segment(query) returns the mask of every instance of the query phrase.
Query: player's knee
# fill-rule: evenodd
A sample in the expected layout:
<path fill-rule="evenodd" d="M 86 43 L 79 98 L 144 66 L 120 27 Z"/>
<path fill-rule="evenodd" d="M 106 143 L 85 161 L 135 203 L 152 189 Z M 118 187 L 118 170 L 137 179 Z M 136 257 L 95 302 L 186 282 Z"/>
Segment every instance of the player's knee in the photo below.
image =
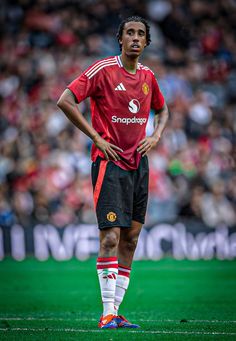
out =
<path fill-rule="evenodd" d="M 136 248 L 138 241 L 138 236 L 135 236 L 130 238 L 126 240 L 125 240 L 124 244 L 124 248 L 130 252 L 134 252 Z"/>
<path fill-rule="evenodd" d="M 116 248 L 118 244 L 119 240 L 117 234 L 115 232 L 111 231 L 112 232 L 109 232 L 102 238 L 101 243 L 101 248 L 108 251 Z"/>

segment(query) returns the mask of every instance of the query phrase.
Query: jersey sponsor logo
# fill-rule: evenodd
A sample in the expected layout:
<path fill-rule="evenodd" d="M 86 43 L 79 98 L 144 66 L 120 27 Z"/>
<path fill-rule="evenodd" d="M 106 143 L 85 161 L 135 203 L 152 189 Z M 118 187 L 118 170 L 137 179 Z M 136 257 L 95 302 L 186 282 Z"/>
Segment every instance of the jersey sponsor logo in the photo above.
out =
<path fill-rule="evenodd" d="M 124 117 L 120 117 L 113 115 L 112 118 L 112 123 L 120 123 L 128 125 L 131 124 L 138 124 L 142 125 L 146 123 L 147 119 L 145 118 L 140 118 L 134 117 L 130 118 Z"/>
<path fill-rule="evenodd" d="M 112 212 L 109 212 L 107 215 L 107 220 L 111 222 L 115 222 L 117 218 L 117 217 L 116 213 Z"/>
<path fill-rule="evenodd" d="M 140 104 L 138 100 L 136 99 L 132 99 L 129 103 L 128 108 L 130 112 L 134 114 L 138 113 L 138 112 L 140 109 Z"/>
<path fill-rule="evenodd" d="M 123 84 L 124 83 L 119 83 L 117 87 L 114 89 L 117 91 L 126 91 L 126 89 Z"/>
<path fill-rule="evenodd" d="M 149 87 L 147 83 L 145 82 L 142 86 L 142 90 L 145 95 L 147 95 L 149 92 Z"/>

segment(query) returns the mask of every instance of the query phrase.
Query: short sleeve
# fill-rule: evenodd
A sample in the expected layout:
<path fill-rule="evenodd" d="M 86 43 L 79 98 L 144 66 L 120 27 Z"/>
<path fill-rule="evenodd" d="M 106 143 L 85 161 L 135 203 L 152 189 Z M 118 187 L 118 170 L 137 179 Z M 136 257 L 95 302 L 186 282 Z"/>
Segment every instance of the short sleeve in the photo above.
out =
<path fill-rule="evenodd" d="M 76 98 L 79 104 L 81 102 L 86 98 L 95 96 L 97 89 L 97 84 L 96 77 L 94 77 L 90 79 L 85 75 L 86 71 L 85 71 L 77 78 L 70 83 L 67 87 L 73 93 Z"/>
<path fill-rule="evenodd" d="M 154 75 L 152 75 L 152 93 L 151 108 L 155 110 L 159 110 L 163 107 L 165 102 L 163 94 L 161 92 L 156 79 Z"/>

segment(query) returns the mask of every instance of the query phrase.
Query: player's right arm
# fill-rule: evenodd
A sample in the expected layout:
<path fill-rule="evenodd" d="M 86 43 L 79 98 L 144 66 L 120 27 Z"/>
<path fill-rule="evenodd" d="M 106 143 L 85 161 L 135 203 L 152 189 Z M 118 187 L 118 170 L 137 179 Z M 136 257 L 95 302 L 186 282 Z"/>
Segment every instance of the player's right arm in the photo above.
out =
<path fill-rule="evenodd" d="M 58 107 L 62 110 L 71 122 L 85 134 L 92 139 L 97 148 L 101 150 L 108 161 L 111 158 L 116 161 L 120 159 L 120 158 L 116 152 L 116 150 L 122 152 L 122 149 L 108 142 L 101 137 L 97 132 L 88 122 L 83 115 L 79 109 L 74 96 L 72 92 L 67 88 L 62 94 L 57 103 Z"/>

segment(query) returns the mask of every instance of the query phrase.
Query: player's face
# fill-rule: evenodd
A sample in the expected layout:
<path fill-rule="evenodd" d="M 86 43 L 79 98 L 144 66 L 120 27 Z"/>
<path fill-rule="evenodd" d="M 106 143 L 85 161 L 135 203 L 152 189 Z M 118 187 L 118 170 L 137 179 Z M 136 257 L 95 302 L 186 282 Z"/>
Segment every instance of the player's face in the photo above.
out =
<path fill-rule="evenodd" d="M 122 45 L 122 52 L 125 52 L 125 54 L 131 57 L 138 57 L 142 52 L 147 43 L 146 38 L 146 28 L 144 24 L 140 22 L 129 22 L 124 25 L 124 27 L 122 37 L 120 41 Z"/>

